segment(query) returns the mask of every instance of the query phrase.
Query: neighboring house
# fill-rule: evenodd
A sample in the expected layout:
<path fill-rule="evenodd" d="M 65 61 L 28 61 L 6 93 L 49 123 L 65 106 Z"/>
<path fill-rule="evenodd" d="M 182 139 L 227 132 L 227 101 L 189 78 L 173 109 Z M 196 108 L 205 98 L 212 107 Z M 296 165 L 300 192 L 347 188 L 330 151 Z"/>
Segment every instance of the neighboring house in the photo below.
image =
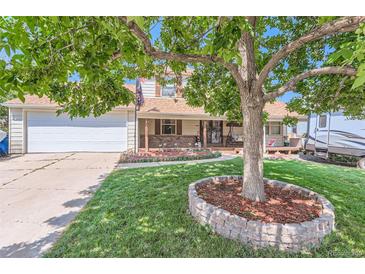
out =
<path fill-rule="evenodd" d="M 175 88 L 172 84 L 162 88 L 155 79 L 143 81 L 142 86 L 144 97 L 144 104 L 137 113 L 137 126 L 135 139 L 135 110 L 134 105 L 117 107 L 113 111 L 99 117 L 78 118 L 70 119 L 65 113 L 57 117 L 56 113 L 57 105 L 45 97 L 39 98 L 35 96 L 26 96 L 24 103 L 17 99 L 11 100 L 3 104 L 9 108 L 9 135 L 10 153 L 53 152 L 88 151 L 101 151 L 105 152 L 133 150 L 136 146 L 140 148 L 182 148 L 195 147 L 199 138 L 203 147 L 242 147 L 243 143 L 242 137 L 243 129 L 239 124 L 228 123 L 225 117 L 214 117 L 204 112 L 203 108 L 195 108 L 188 106 L 183 98 L 183 80 L 181 87 Z M 277 102 L 266 105 L 265 109 L 269 114 L 269 121 L 265 128 L 266 135 L 265 140 L 276 146 L 282 146 L 288 134 L 287 126 L 282 124 L 283 118 L 287 115 L 299 117 L 300 121 L 306 121 L 307 117 L 287 112 L 285 103 Z M 126 85 L 130 90 L 135 91 L 134 85 Z"/>

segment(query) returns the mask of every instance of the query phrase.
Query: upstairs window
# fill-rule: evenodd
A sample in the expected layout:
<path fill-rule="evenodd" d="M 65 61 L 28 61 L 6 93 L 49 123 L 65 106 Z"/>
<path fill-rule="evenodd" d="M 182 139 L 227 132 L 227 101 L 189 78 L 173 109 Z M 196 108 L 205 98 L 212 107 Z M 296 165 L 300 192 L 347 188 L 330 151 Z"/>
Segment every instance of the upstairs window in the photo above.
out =
<path fill-rule="evenodd" d="M 161 93 L 162 96 L 171 97 L 176 97 L 176 86 L 175 82 L 171 82 L 172 78 L 171 77 L 167 77 L 166 80 L 170 82 L 168 82 L 164 84 L 166 85 L 162 86 Z"/>
<path fill-rule="evenodd" d="M 174 84 L 166 84 L 166 85 L 162 87 L 162 96 L 171 97 L 175 97 L 176 95 L 176 88 Z"/>
<path fill-rule="evenodd" d="M 163 135 L 175 135 L 176 133 L 176 120 L 164 119 L 161 122 L 161 131 Z"/>

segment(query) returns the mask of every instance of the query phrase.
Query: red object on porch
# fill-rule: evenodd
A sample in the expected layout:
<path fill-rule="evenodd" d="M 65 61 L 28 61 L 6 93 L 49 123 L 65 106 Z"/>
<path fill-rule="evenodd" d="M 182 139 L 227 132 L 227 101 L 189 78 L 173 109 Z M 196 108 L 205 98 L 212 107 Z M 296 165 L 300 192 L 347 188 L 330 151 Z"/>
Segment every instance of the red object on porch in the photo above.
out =
<path fill-rule="evenodd" d="M 276 141 L 275 139 L 270 139 L 268 142 L 267 146 L 270 147 L 274 146 L 274 145 Z"/>

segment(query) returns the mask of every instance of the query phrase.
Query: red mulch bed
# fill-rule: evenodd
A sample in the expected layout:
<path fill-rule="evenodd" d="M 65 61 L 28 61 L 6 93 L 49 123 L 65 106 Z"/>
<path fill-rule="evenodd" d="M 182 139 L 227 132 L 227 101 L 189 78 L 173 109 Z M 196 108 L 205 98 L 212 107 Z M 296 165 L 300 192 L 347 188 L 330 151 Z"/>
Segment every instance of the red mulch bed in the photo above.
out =
<path fill-rule="evenodd" d="M 221 182 L 213 182 L 196 187 L 198 195 L 209 203 L 224 209 L 232 213 L 243 217 L 249 220 L 259 220 L 268 223 L 299 223 L 319 217 L 322 210 L 322 205 L 313 199 L 295 191 L 284 190 L 280 187 L 267 185 L 265 183 L 266 202 L 255 202 L 245 199 L 241 196 L 242 188 L 242 181 L 234 180 L 228 180 Z"/>

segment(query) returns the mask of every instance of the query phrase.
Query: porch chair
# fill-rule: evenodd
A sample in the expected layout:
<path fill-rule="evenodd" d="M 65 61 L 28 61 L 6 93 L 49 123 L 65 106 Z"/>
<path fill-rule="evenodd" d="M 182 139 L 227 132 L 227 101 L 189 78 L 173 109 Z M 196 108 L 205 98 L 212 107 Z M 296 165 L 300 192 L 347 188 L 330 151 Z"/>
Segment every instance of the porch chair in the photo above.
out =
<path fill-rule="evenodd" d="M 276 141 L 276 139 L 270 139 L 267 144 L 267 147 L 273 147 L 275 145 Z"/>

